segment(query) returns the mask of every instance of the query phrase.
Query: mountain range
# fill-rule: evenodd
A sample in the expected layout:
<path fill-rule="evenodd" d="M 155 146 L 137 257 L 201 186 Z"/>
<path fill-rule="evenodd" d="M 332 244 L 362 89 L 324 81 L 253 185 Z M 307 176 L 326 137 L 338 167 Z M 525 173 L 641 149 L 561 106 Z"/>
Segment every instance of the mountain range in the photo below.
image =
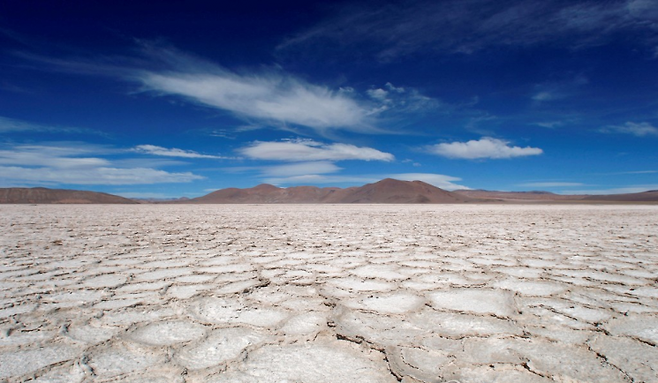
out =
<path fill-rule="evenodd" d="M 272 185 L 264 184 L 248 189 L 229 188 L 216 191 L 204 196 L 186 201 L 186 203 L 261 203 L 265 204 L 272 203 L 333 203 L 337 204 L 346 203 L 461 203 L 470 202 L 472 198 L 452 193 L 420 181 L 401 181 L 390 179 L 386 179 L 359 187 L 352 187 L 343 189 L 335 187 L 320 188 L 311 186 L 304 186 L 281 188 Z"/>
<path fill-rule="evenodd" d="M 421 181 L 403 181 L 391 179 L 385 179 L 381 181 L 357 187 L 340 188 L 330 187 L 301 186 L 282 188 L 267 184 L 262 184 L 255 187 L 242 189 L 232 188 L 221 189 L 200 197 L 191 199 L 186 198 L 163 200 L 134 200 L 100 192 L 38 188 L 0 188 L 0 203 L 11 204 L 31 203 L 36 204 L 124 204 L 147 203 L 190 204 L 344 204 L 354 203 L 371 204 L 387 203 L 410 204 L 424 203 L 429 204 L 492 203 L 658 203 L 658 190 L 637 193 L 606 195 L 560 195 L 542 191 L 520 192 L 509 192 L 478 190 L 459 190 L 450 192 Z"/>
<path fill-rule="evenodd" d="M 139 202 L 126 198 L 110 194 L 97 192 L 75 190 L 53 189 L 37 187 L 35 188 L 0 188 L 0 203 L 7 204 L 135 204 Z"/>

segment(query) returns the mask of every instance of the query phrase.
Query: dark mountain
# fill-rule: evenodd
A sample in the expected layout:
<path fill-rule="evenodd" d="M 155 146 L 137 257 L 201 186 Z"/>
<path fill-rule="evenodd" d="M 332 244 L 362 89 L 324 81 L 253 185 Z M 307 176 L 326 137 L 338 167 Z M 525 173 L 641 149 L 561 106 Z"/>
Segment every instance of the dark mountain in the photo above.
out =
<path fill-rule="evenodd" d="M 340 203 L 463 203 L 472 200 L 467 197 L 457 195 L 421 181 L 402 181 L 391 179 L 384 179 L 384 180 L 357 188 L 351 190 L 340 198 Z"/>
<path fill-rule="evenodd" d="M 286 188 L 281 188 L 266 184 L 259 185 L 253 188 L 243 189 L 231 188 L 218 190 L 207 195 L 187 201 L 187 203 L 218 203 L 222 204 L 243 203 L 376 203 L 462 203 L 471 201 L 469 197 L 457 195 L 420 181 L 402 181 L 391 179 L 387 179 L 360 187 L 353 187 L 344 189 L 333 187 L 321 188 L 310 186 L 302 186 Z"/>
<path fill-rule="evenodd" d="M 35 188 L 0 188 L 0 203 L 7 204 L 135 204 L 138 202 L 126 198 L 104 193 L 88 191 L 53 189 L 39 187 Z"/>

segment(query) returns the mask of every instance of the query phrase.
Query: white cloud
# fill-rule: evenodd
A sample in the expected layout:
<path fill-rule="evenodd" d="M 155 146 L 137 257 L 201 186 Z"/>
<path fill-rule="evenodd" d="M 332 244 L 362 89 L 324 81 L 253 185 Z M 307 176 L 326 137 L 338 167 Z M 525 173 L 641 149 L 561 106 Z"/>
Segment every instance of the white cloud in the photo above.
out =
<path fill-rule="evenodd" d="M 542 127 L 551 129 L 559 127 L 564 125 L 564 122 L 560 121 L 548 121 L 544 122 L 538 122 L 534 123 L 534 125 Z"/>
<path fill-rule="evenodd" d="M 379 102 L 379 107 L 372 109 L 370 113 L 374 115 L 386 112 L 394 114 L 414 114 L 425 111 L 436 110 L 446 111 L 455 108 L 455 106 L 447 105 L 436 99 L 424 95 L 415 89 L 411 89 L 407 90 L 402 87 L 395 87 L 392 83 L 388 82 L 383 86 L 387 89 L 379 88 L 366 91 L 369 97 Z"/>
<path fill-rule="evenodd" d="M 543 150 L 539 148 L 527 147 L 510 146 L 508 141 L 488 137 L 484 137 L 479 140 L 471 140 L 467 142 L 458 142 L 437 144 L 429 147 L 431 153 L 449 158 L 462 159 L 505 159 L 526 156 L 539 155 L 543 153 Z"/>
<path fill-rule="evenodd" d="M 97 147 L 69 146 L 61 145 L 18 145 L 9 150 L 0 150 L 0 165 L 44 166 L 56 168 L 75 168 L 99 166 L 107 166 L 111 163 L 105 159 L 93 157 L 81 157 L 89 154 Z"/>
<path fill-rule="evenodd" d="M 353 145 L 337 143 L 331 144 L 324 144 L 309 140 L 298 140 L 296 141 L 272 142 L 256 142 L 249 146 L 239 150 L 242 154 L 252 159 L 264 160 L 287 161 L 337 161 L 346 160 L 385 161 L 389 162 L 394 160 L 394 155 L 366 147 L 358 147 Z"/>
<path fill-rule="evenodd" d="M 381 115 L 404 114 L 408 117 L 419 111 L 448 106 L 415 90 L 395 86 L 388 82 L 382 87 L 361 93 L 348 86 L 334 88 L 320 84 L 315 84 L 286 72 L 281 68 L 234 71 L 170 47 L 142 41 L 139 57 L 114 57 L 95 60 L 70 60 L 31 55 L 20 55 L 25 59 L 37 61 L 70 73 L 113 77 L 140 84 L 140 90 L 161 96 L 172 96 L 215 109 L 225 111 L 244 121 L 245 125 L 234 130 L 239 131 L 267 128 L 273 128 L 294 132 L 310 129 L 326 137 L 339 130 L 368 134 L 395 133 L 378 126 L 388 122 Z M 227 137 L 228 133 L 219 129 L 208 133 Z"/>
<path fill-rule="evenodd" d="M 0 117 L 0 132 L 11 132 L 34 131 L 48 131 L 53 129 L 46 126 L 8 118 L 4 117 Z"/>
<path fill-rule="evenodd" d="M 563 79 L 562 81 L 556 81 L 543 83 L 535 85 L 534 93 L 531 99 L 537 104 L 571 98 L 577 95 L 582 87 L 589 83 L 589 79 L 582 75 L 578 75 L 572 78 Z"/>
<path fill-rule="evenodd" d="M 449 190 L 470 189 L 469 187 L 452 182 L 455 181 L 461 181 L 461 178 L 439 174 L 427 173 L 404 173 L 400 174 L 392 174 L 382 178 L 392 178 L 405 181 L 413 181 L 418 180 L 433 185 L 442 189 Z"/>
<path fill-rule="evenodd" d="M 242 118 L 260 120 L 266 123 L 284 126 L 289 124 L 306 127 L 322 132 L 331 129 L 341 129 L 360 132 L 377 132 L 368 116 L 371 108 L 360 103 L 347 92 L 335 91 L 323 86 L 312 84 L 288 74 L 274 71 L 256 74 L 240 75 L 211 64 L 188 61 L 187 66 L 166 72 L 143 72 L 137 77 L 146 89 L 162 94 L 181 96 L 204 105 L 228 111 Z"/>
<path fill-rule="evenodd" d="M 326 175 L 310 174 L 308 175 L 302 175 L 286 177 L 273 177 L 264 179 L 264 182 L 276 185 L 301 185 L 328 184 L 332 186 L 342 183 L 361 184 L 376 182 L 383 178 L 372 177 L 356 176 Z"/>
<path fill-rule="evenodd" d="M 229 157 L 225 157 L 212 155 L 206 155 L 191 151 L 174 148 L 166 148 L 158 146 L 152 145 L 138 145 L 132 150 L 139 153 L 170 157 L 193 158 L 218 159 L 229 159 Z"/>
<path fill-rule="evenodd" d="M 16 119 L 8 118 L 0 116 L 0 133 L 17 132 L 47 132 L 89 134 L 100 134 L 89 129 L 85 129 L 69 127 L 53 126 L 39 124 Z"/>
<path fill-rule="evenodd" d="M 106 167 L 95 167 L 79 168 L 74 170 L 68 169 L 43 167 L 35 168 L 8 166 L 0 166 L 0 179 L 4 179 L 14 181 L 31 182 L 43 184 L 49 183 L 60 184 L 101 185 L 129 185 L 144 184 L 189 182 L 204 178 L 189 172 L 179 173 L 171 173 L 161 170 L 145 168 L 131 168 L 127 169 Z"/>
<path fill-rule="evenodd" d="M 564 98 L 564 95 L 557 93 L 553 91 L 541 91 L 532 96 L 532 99 L 539 102 L 556 100 L 557 99 Z"/>
<path fill-rule="evenodd" d="M 402 93 L 406 92 L 405 91 L 405 88 L 401 87 L 396 87 L 390 82 L 388 82 L 385 84 L 386 88 L 393 92 Z"/>
<path fill-rule="evenodd" d="M 377 89 L 373 89 L 367 90 L 367 94 L 372 98 L 381 101 L 385 101 L 388 94 L 388 91 L 387 91 L 383 89 L 379 88 Z"/>
<path fill-rule="evenodd" d="M 117 165 L 122 161 L 111 161 L 107 159 L 89 156 L 90 153 L 114 153 L 119 151 L 100 146 L 75 143 L 61 143 L 50 145 L 19 145 L 6 149 L 0 150 L 0 181 L 5 184 L 12 183 L 49 184 L 108 185 L 127 185 L 183 182 L 189 182 L 204 178 L 189 172 L 173 173 L 157 169 L 142 167 L 121 167 Z"/>
<path fill-rule="evenodd" d="M 616 133 L 629 134 L 634 135 L 639 137 L 650 136 L 658 136 L 658 128 L 647 122 L 637 123 L 631 122 L 627 122 L 623 125 L 613 126 L 609 126 L 602 129 L 601 128 L 601 132 L 608 133 Z"/>
<path fill-rule="evenodd" d="M 331 162 L 323 161 L 319 161 L 315 162 L 305 162 L 290 164 L 275 166 L 264 167 L 260 168 L 262 174 L 266 176 L 275 177 L 286 177 L 312 174 L 316 175 L 319 174 L 334 173 L 339 171 L 342 169 Z"/>
<path fill-rule="evenodd" d="M 294 131 L 298 127 L 310 128 L 323 135 L 332 130 L 343 130 L 364 133 L 386 133 L 386 131 L 377 127 L 378 118 L 382 113 L 405 114 L 446 106 L 437 100 L 422 94 L 416 90 L 397 87 L 388 82 L 383 88 L 370 89 L 365 92 L 369 99 L 349 87 L 335 89 L 311 83 L 279 70 L 264 71 L 242 74 L 235 73 L 214 64 L 190 57 L 184 53 L 171 49 L 160 49 L 156 59 L 166 59 L 165 64 L 172 68 L 167 71 L 150 71 L 138 70 L 129 78 L 141 83 L 145 89 L 163 95 L 179 96 L 200 104 L 230 112 L 251 124 L 271 126 L 281 129 Z M 171 55 L 180 56 L 177 60 L 169 59 Z"/>

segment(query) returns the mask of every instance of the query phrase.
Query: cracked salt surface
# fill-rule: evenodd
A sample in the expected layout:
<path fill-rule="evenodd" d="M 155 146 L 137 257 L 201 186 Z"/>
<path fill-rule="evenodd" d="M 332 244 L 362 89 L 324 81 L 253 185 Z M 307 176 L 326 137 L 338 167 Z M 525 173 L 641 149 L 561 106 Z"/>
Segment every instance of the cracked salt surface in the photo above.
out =
<path fill-rule="evenodd" d="M 0 382 L 163 382 L 172 383 L 253 382 L 472 382 L 658 382 L 658 208 L 654 206 L 553 206 L 330 205 L 124 206 L 4 206 L 0 206 L 0 355 Z"/>

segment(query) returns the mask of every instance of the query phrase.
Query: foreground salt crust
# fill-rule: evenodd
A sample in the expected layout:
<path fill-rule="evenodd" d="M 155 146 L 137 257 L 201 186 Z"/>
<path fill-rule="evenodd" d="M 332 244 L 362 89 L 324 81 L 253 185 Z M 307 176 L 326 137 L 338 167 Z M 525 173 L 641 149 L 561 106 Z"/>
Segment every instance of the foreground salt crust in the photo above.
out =
<path fill-rule="evenodd" d="M 4 206 L 0 211 L 0 382 L 354 382 L 626 382 L 658 382 L 658 206 L 440 206 L 402 205 L 164 206 Z"/>

